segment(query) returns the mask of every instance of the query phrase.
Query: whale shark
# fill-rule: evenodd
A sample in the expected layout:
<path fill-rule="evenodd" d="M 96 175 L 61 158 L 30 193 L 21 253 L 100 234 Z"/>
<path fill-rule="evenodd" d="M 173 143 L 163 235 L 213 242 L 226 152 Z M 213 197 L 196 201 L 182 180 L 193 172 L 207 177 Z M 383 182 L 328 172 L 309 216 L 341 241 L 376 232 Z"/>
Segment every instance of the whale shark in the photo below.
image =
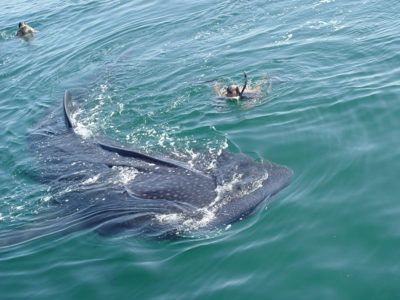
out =
<path fill-rule="evenodd" d="M 80 108 L 79 93 L 65 91 L 62 103 L 62 114 L 55 112 L 47 115 L 43 121 L 29 134 L 29 143 L 36 160 L 35 173 L 39 181 L 49 186 L 49 192 L 52 199 L 42 218 L 31 223 L 28 228 L 15 232 L 0 233 L 0 244 L 10 244 L 54 233 L 65 233 L 83 229 L 93 230 L 102 235 L 116 234 L 127 231 L 132 234 L 164 239 L 179 237 L 198 232 L 207 232 L 223 228 L 252 214 L 270 198 L 288 185 L 293 173 L 291 169 L 264 159 L 256 160 L 243 153 L 234 153 L 227 150 L 222 151 L 211 165 L 206 163 L 207 150 L 194 162 L 175 159 L 165 154 L 154 155 L 135 149 L 131 146 L 100 135 L 82 137 L 79 133 L 76 115 Z"/>

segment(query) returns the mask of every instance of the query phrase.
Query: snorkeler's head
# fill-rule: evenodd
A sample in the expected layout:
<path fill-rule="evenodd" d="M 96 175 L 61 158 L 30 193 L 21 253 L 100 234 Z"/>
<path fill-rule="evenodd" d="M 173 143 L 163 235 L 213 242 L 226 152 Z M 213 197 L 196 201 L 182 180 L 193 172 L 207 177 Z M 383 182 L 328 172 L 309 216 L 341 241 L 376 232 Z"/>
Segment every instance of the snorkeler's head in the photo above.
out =
<path fill-rule="evenodd" d="M 239 87 L 236 85 L 232 84 L 227 87 L 226 94 L 227 97 L 235 97 L 240 95 Z"/>

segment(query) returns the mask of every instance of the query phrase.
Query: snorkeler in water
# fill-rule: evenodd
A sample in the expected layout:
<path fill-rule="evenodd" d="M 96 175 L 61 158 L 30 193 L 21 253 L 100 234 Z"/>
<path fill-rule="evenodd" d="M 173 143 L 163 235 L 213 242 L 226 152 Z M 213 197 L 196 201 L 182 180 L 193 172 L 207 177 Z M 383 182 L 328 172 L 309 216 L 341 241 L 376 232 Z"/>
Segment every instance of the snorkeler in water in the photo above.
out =
<path fill-rule="evenodd" d="M 261 92 L 261 88 L 260 86 L 252 87 L 248 87 L 247 82 L 248 84 L 247 75 L 244 71 L 244 83 L 242 87 L 238 85 L 234 84 L 229 85 L 226 89 L 221 89 L 219 84 L 218 82 L 214 83 L 213 87 L 214 91 L 218 96 L 226 98 L 228 100 L 239 100 L 253 98 L 259 96 Z"/>
<path fill-rule="evenodd" d="M 19 22 L 18 26 L 19 28 L 19 29 L 16 34 L 16 36 L 21 37 L 25 37 L 25 38 L 29 37 L 33 37 L 33 33 L 35 33 L 39 31 L 35 29 L 30 26 L 24 22 Z"/>

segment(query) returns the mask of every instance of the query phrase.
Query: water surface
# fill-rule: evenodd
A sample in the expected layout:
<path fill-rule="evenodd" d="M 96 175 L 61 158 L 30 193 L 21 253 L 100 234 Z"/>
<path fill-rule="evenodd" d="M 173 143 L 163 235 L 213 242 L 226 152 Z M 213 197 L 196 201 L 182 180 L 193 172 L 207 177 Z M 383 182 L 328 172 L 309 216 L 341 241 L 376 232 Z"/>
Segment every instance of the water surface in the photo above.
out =
<path fill-rule="evenodd" d="M 233 152 L 243 151 L 256 159 L 262 157 L 291 167 L 295 173 L 291 185 L 254 216 L 214 235 L 175 241 L 154 241 L 126 236 L 104 237 L 90 231 L 82 231 L 64 236 L 47 236 L 0 250 L 0 290 L 2 299 L 28 298 L 33 299 L 96 299 L 100 298 L 217 299 L 269 298 L 276 299 L 395 299 L 399 297 L 400 262 L 399 186 L 396 182 L 399 174 L 400 146 L 397 130 L 400 126 L 400 76 L 399 2 L 320 0 L 296 1 L 197 1 L 193 3 L 181 1 L 20 1 L 3 3 L 0 13 L 0 166 L 0 230 L 17 230 L 35 219 L 48 204 L 49 189 L 35 180 L 34 156 L 29 153 L 28 134 L 51 110 L 60 108 L 63 93 L 66 88 L 85 87 L 91 91 L 81 120 L 92 132 L 105 134 L 143 150 L 186 156 L 200 148 L 217 151 L 226 147 Z M 247 72 L 253 84 L 262 82 L 264 92 L 259 100 L 234 104 L 220 101 L 212 94 L 211 84 L 201 82 L 217 79 L 223 84 L 242 81 L 242 70 Z M 16 24 L 23 19 L 40 31 L 30 42 L 15 38 Z"/>

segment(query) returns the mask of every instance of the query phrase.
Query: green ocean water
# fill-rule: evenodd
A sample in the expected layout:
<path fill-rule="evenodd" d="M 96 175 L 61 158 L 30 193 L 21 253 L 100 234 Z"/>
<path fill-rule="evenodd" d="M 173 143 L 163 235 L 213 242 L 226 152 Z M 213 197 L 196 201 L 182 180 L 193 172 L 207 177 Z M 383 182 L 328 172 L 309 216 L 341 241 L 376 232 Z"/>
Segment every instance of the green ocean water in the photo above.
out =
<path fill-rule="evenodd" d="M 400 22 L 398 1 L 344 1 L 338 0 L 276 1 L 75 1 L 30 1 L 2 2 L 0 19 L 0 230 L 19 230 L 36 219 L 48 205 L 49 189 L 35 179 L 35 156 L 29 151 L 28 134 L 53 109 L 60 109 L 64 89 L 85 87 L 90 91 L 81 120 L 86 129 L 122 141 L 142 150 L 185 156 L 200 148 L 214 153 L 226 147 L 232 152 L 243 152 L 257 159 L 261 157 L 288 166 L 295 171 L 291 184 L 255 215 L 211 235 L 168 241 L 156 241 L 123 235 L 106 237 L 89 230 L 63 235 L 44 235 L 21 244 L 0 248 L 0 299 L 361 299 L 399 299 L 400 293 L 400 190 L 399 183 L 400 140 L 397 131 L 400 126 Z M 216 79 L 223 84 L 243 81 L 243 70 L 249 75 L 251 84 L 262 84 L 262 97 L 253 101 L 230 103 L 216 98 L 208 81 Z M 15 38 L 16 25 L 23 19 L 39 30 L 34 39 L 27 41 Z"/>

